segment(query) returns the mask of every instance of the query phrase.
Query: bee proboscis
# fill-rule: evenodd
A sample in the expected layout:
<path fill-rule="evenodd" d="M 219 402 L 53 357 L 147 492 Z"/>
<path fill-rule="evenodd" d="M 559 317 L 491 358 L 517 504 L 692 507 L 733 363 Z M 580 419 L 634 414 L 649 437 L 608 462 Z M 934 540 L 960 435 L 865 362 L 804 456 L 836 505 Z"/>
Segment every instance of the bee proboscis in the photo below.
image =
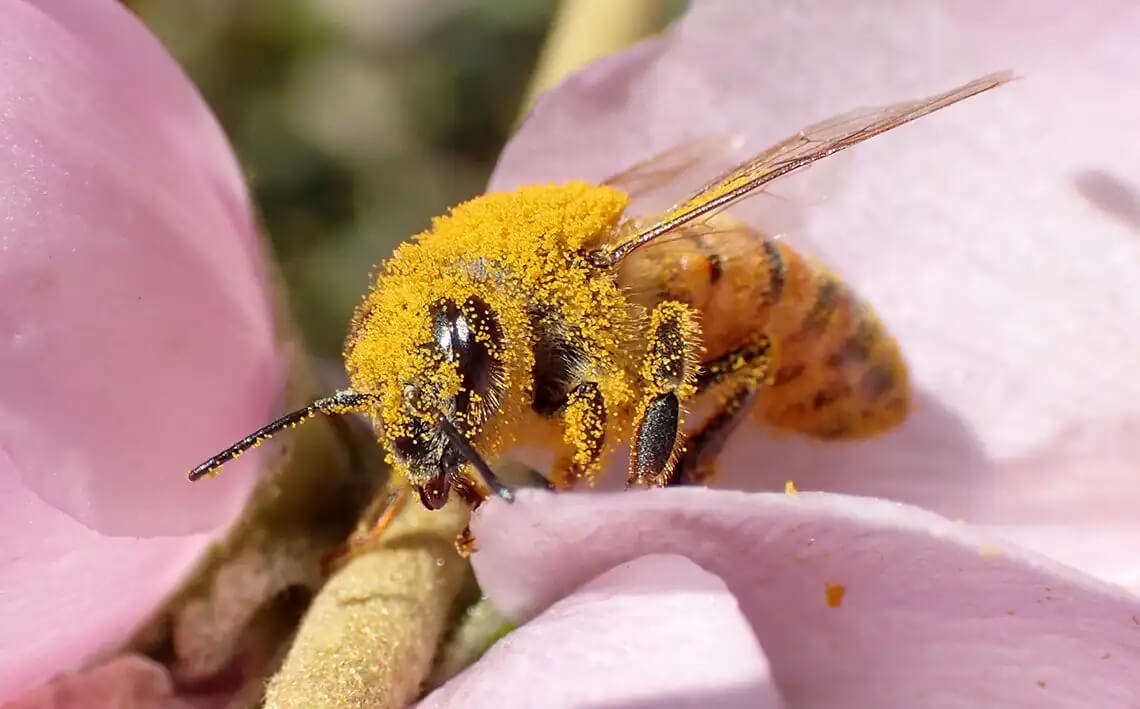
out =
<path fill-rule="evenodd" d="M 771 182 L 852 145 L 1012 80 L 1001 72 L 924 99 L 861 110 L 810 126 L 720 176 L 660 215 L 627 217 L 631 194 L 669 182 L 684 171 L 693 147 L 670 150 L 599 184 L 535 185 L 481 196 L 456 207 L 382 263 L 374 285 L 354 314 L 343 352 L 351 387 L 276 420 L 190 471 L 191 480 L 214 474 L 224 463 L 282 429 L 316 414 L 368 413 L 403 492 L 414 490 L 425 507 L 439 509 L 454 489 L 474 504 L 490 495 L 512 498 L 485 460 L 509 451 L 527 432 L 556 432 L 548 441 L 558 459 L 548 478 L 557 490 L 592 482 L 608 453 L 625 440 L 631 444 L 628 483 L 639 487 L 704 482 L 725 440 L 751 413 L 766 425 L 824 439 L 874 435 L 901 423 L 909 408 L 909 378 L 898 345 L 870 308 L 839 278 L 786 245 L 734 219 L 723 211 Z M 713 411 L 687 436 L 683 431 L 685 410 L 699 400 L 711 402 Z"/>

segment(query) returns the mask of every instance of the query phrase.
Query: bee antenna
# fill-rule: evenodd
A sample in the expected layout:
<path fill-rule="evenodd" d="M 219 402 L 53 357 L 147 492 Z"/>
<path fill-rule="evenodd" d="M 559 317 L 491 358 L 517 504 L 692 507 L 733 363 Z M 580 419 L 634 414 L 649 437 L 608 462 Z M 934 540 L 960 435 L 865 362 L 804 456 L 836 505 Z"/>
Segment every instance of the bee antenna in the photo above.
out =
<path fill-rule="evenodd" d="M 348 390 L 344 390 L 314 402 L 303 408 L 289 413 L 270 423 L 251 434 L 197 466 L 188 473 L 188 479 L 193 482 L 207 475 L 213 476 L 226 463 L 236 458 L 244 452 L 258 445 L 280 431 L 300 424 L 317 414 L 340 415 L 363 410 L 376 399 L 374 395 Z"/>
<path fill-rule="evenodd" d="M 485 484 L 492 493 L 508 502 L 514 502 L 514 495 L 510 488 L 500 481 L 491 468 L 467 440 L 443 414 L 438 413 L 438 424 L 449 441 L 466 460 L 473 465 L 480 474 Z"/>

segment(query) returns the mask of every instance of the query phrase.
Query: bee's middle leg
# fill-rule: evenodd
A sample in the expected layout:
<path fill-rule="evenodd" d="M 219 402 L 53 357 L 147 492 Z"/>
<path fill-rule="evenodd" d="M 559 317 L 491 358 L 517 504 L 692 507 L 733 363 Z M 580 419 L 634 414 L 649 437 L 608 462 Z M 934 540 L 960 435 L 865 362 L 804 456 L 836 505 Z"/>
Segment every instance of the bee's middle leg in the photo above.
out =
<path fill-rule="evenodd" d="M 658 305 L 651 315 L 647 347 L 642 364 L 641 375 L 646 395 L 638 411 L 630 460 L 628 485 L 659 487 L 668 483 L 681 446 L 682 402 L 696 392 L 698 365 L 697 357 L 701 344 L 695 311 L 680 302 L 667 301 Z"/>

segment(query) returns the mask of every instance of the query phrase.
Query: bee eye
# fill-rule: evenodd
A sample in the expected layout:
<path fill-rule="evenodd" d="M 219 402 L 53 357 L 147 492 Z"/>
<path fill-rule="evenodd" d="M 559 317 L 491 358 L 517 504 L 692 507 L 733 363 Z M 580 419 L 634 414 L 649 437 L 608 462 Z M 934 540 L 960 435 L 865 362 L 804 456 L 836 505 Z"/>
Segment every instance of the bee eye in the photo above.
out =
<path fill-rule="evenodd" d="M 442 301 L 431 309 L 432 332 L 435 345 L 447 361 L 455 363 L 462 381 L 460 390 L 455 399 L 456 423 L 462 425 L 478 418 L 473 395 L 478 397 L 477 401 L 489 402 L 497 398 L 501 364 L 494 353 L 502 344 L 502 331 L 489 305 L 479 297 L 469 297 L 461 307 L 452 301 Z"/>

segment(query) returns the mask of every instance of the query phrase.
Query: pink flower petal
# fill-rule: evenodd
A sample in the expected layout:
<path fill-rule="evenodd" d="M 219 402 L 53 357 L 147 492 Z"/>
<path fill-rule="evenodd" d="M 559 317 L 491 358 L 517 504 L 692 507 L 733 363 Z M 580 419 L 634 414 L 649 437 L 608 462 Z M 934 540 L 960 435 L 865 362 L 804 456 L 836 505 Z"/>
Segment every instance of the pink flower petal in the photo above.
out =
<path fill-rule="evenodd" d="M 135 656 L 127 656 L 112 660 L 103 665 L 75 676 L 65 677 L 43 686 L 12 702 L 4 704 L 4 709 L 203 709 L 225 706 L 221 701 L 192 701 L 176 697 L 172 681 L 162 666 L 148 659 Z"/>
<path fill-rule="evenodd" d="M 472 558 L 481 587 L 501 611 L 518 620 L 527 620 L 607 568 L 649 554 L 680 554 L 722 579 L 755 630 L 785 703 L 796 707 L 973 706 L 1125 706 L 1137 696 L 1134 668 L 1140 660 L 1140 598 L 922 510 L 891 502 L 818 493 L 790 495 L 691 489 L 590 495 L 523 492 L 514 506 L 494 500 L 479 510 L 472 525 L 479 549 Z"/>
<path fill-rule="evenodd" d="M 991 71 L 1012 67 L 1025 78 L 859 146 L 837 167 L 829 159 L 808 172 L 838 171 L 843 178 L 825 200 L 807 211 L 808 229 L 788 239 L 819 256 L 858 287 L 904 344 L 917 386 L 917 409 L 900 431 L 854 444 L 822 443 L 755 431 L 738 434 L 722 458 L 723 485 L 778 490 L 789 477 L 802 487 L 904 500 L 999 529 L 1026 544 L 1110 579 L 1140 585 L 1137 509 L 1140 505 L 1140 377 L 1135 376 L 1135 353 L 1140 350 L 1140 291 L 1132 286 L 1140 267 L 1140 142 L 1129 138 L 1139 120 L 1140 9 L 1106 0 L 1078 6 L 1051 1 L 1029 18 L 1014 0 L 938 5 L 885 2 L 833 3 L 819 0 L 791 4 L 697 3 L 673 33 L 592 66 L 543 99 L 502 156 L 492 185 L 497 188 L 550 179 L 603 178 L 687 136 L 719 131 L 744 134 L 756 149 L 819 119 L 859 106 L 919 97 Z M 762 212 L 773 201 L 760 196 L 744 210 Z"/>
<path fill-rule="evenodd" d="M 56 510 L 18 484 L 8 460 L 0 451 L 0 497 L 5 503 L 5 544 L 0 552 L 0 626 L 4 631 L 0 641 L 0 701 L 82 661 L 94 651 L 112 645 L 130 631 L 171 590 L 210 540 L 206 535 L 144 539 L 102 536 Z"/>
<path fill-rule="evenodd" d="M 780 701 L 769 674 L 768 664 L 736 602 L 722 581 L 681 556 L 651 555 L 635 559 L 600 574 L 494 645 L 477 664 L 422 701 L 420 708 L 471 706 L 520 707 L 779 707 Z"/>
<path fill-rule="evenodd" d="M 213 485 L 190 486 L 183 472 L 190 466 L 265 420 L 280 395 L 284 361 L 276 346 L 271 302 L 242 177 L 213 117 L 175 63 L 127 10 L 113 0 L 17 0 L 5 4 L 0 30 L 0 308 L 0 531 L 5 541 L 0 556 L 0 699 L 75 665 L 96 649 L 116 643 L 160 601 L 242 504 L 255 480 L 252 456 Z M 147 539 L 141 536 L 202 533 Z"/>
<path fill-rule="evenodd" d="M 183 473 L 206 456 L 264 422 L 279 395 L 283 365 L 276 349 L 272 310 L 261 252 L 241 174 L 217 125 L 191 84 L 157 42 L 122 5 L 111 1 L 21 0 L 7 5 L 0 31 L 0 148 L 0 251 L 0 330 L 6 334 L 0 353 L 0 441 L 24 484 L 51 504 L 101 532 L 126 535 L 177 534 L 209 530 L 230 518 L 255 480 L 248 462 L 214 485 L 190 487 Z"/>

